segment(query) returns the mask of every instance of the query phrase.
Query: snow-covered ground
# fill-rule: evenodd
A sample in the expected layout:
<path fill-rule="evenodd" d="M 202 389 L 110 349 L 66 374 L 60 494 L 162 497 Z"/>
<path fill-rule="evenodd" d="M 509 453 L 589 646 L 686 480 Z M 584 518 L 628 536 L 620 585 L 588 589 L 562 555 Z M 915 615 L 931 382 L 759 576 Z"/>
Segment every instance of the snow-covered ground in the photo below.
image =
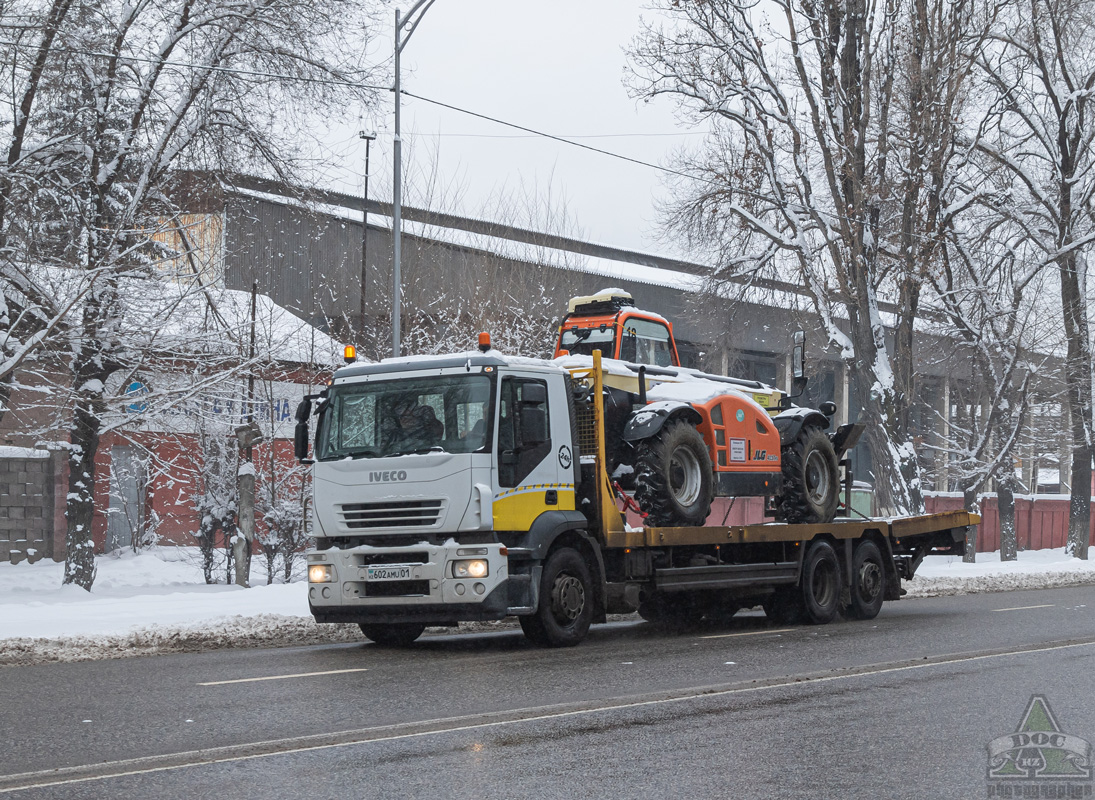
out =
<path fill-rule="evenodd" d="M 0 564 L 0 665 L 88 659 L 230 647 L 303 644 L 361 640 L 355 625 L 315 625 L 307 613 L 306 583 L 267 584 L 261 560 L 252 561 L 252 589 L 204 584 L 196 548 L 152 548 L 141 553 L 103 556 L 97 560 L 97 577 L 91 594 L 75 586 L 61 586 L 64 565 L 46 560 L 33 564 Z M 952 557 L 928 557 L 914 580 L 904 585 L 911 597 L 1095 583 L 1095 560 L 1079 561 L 1058 549 L 1021 552 L 1017 562 L 1000 562 L 998 554 L 979 554 L 975 565 Z"/>

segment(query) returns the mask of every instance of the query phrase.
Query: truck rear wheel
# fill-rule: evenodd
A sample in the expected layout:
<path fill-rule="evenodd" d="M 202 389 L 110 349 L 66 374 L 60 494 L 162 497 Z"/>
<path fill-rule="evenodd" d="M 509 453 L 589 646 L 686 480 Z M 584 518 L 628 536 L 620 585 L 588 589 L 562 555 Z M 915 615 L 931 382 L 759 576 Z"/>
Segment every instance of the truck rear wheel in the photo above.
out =
<path fill-rule="evenodd" d="M 804 559 L 801 580 L 801 586 L 803 605 L 806 615 L 813 624 L 825 624 L 833 620 L 839 611 L 841 591 L 840 564 L 832 545 L 823 539 L 811 543 Z"/>
<path fill-rule="evenodd" d="M 804 426 L 795 441 L 783 447 L 781 452 L 783 483 L 782 493 L 779 498 L 779 509 L 782 520 L 791 523 L 829 523 L 835 518 L 839 497 L 839 484 L 836 456 L 828 436 L 817 426 Z"/>
<path fill-rule="evenodd" d="M 694 526 L 703 524 L 710 512 L 713 489 L 713 472 L 709 453 L 701 435 L 694 425 L 679 419 L 670 421 L 656 434 L 638 444 L 635 500 L 647 515 L 647 524 L 654 526 Z"/>
<path fill-rule="evenodd" d="M 406 646 L 418 639 L 425 629 L 426 625 L 417 623 L 360 623 L 359 627 L 364 635 L 377 644 L 387 646 Z"/>
<path fill-rule="evenodd" d="M 850 589 L 850 603 L 845 610 L 845 615 L 852 619 L 867 620 L 875 618 L 881 610 L 884 598 L 886 577 L 881 553 L 876 543 L 866 539 L 858 543 L 853 554 L 852 585 Z"/>
<path fill-rule="evenodd" d="M 562 647 L 577 645 L 586 635 L 592 621 L 594 592 L 589 570 L 582 556 L 574 548 L 562 547 L 550 554 L 543 568 L 540 585 L 538 608 L 534 614 L 519 617 L 522 629 L 529 640 L 542 646 Z"/>

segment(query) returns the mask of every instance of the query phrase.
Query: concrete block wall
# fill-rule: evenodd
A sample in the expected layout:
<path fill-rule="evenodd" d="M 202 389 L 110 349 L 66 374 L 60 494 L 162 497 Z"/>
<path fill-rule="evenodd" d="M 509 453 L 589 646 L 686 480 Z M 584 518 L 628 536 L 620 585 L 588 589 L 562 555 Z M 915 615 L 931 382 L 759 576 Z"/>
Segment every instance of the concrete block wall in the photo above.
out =
<path fill-rule="evenodd" d="M 61 526 L 58 532 L 56 506 L 61 464 L 60 456 L 46 451 L 17 448 L 0 448 L 0 560 L 15 563 L 25 560 L 35 561 L 47 557 L 57 559 L 63 558 L 64 527 L 62 505 Z"/>

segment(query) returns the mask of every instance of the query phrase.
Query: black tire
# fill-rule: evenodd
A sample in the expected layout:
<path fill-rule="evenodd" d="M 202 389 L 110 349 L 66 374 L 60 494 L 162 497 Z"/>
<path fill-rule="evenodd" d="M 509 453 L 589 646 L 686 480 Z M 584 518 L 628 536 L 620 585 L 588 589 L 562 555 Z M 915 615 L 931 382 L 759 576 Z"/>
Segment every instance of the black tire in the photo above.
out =
<path fill-rule="evenodd" d="M 838 558 L 831 544 L 824 540 L 818 540 L 811 544 L 804 558 L 800 585 L 803 609 L 808 620 L 815 624 L 826 624 L 834 619 L 839 611 L 841 596 L 841 572 Z"/>
<path fill-rule="evenodd" d="M 804 426 L 795 441 L 783 447 L 781 453 L 783 485 L 779 501 L 780 518 L 789 523 L 829 523 L 835 518 L 839 499 L 839 481 L 836 456 L 828 436 L 817 426 Z"/>
<path fill-rule="evenodd" d="M 710 512 L 714 481 L 710 455 L 701 435 L 694 425 L 680 419 L 670 421 L 657 433 L 637 445 L 635 499 L 647 516 L 646 521 L 649 526 L 694 526 L 704 524 Z"/>
<path fill-rule="evenodd" d="M 851 619 L 868 620 L 875 618 L 881 610 L 886 588 L 886 574 L 881 553 L 877 545 L 872 540 L 863 540 L 858 543 L 853 553 L 852 584 L 850 588 L 850 602 L 845 611 L 845 615 Z"/>
<path fill-rule="evenodd" d="M 418 639 L 425 629 L 426 625 L 418 623 L 359 623 L 359 627 L 365 636 L 377 644 L 385 646 L 406 646 Z"/>
<path fill-rule="evenodd" d="M 550 553 L 542 571 L 537 612 L 519 618 L 522 629 L 529 640 L 541 646 L 564 647 L 577 645 L 586 636 L 593 617 L 594 592 L 589 569 L 581 555 L 574 548 L 563 547 Z"/>

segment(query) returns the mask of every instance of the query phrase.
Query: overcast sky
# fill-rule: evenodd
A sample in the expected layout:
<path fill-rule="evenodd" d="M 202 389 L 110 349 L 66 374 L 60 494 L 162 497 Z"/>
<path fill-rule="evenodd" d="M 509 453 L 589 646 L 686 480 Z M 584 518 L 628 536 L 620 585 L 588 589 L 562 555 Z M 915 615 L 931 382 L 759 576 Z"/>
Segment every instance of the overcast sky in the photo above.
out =
<path fill-rule="evenodd" d="M 652 16 L 639 0 L 550 0 L 436 0 L 403 52 L 403 90 L 549 133 L 576 139 L 590 145 L 655 163 L 664 163 L 676 147 L 700 143 L 699 129 L 680 124 L 669 102 L 645 103 L 630 98 L 622 81 L 626 60 L 624 49 L 639 30 L 640 15 Z M 563 206 L 587 239 L 667 254 L 672 248 L 655 241 L 658 230 L 655 200 L 664 195 L 661 172 L 526 134 L 406 97 L 403 104 L 404 175 L 413 176 L 436 162 L 440 188 L 449 196 L 437 203 L 470 215 L 484 215 L 484 204 L 504 190 L 550 199 L 555 211 Z M 391 176 L 392 106 L 388 99 L 380 116 L 333 130 L 328 142 L 333 163 L 341 162 L 341 188 L 359 192 L 364 146 L 356 137 L 356 128 L 367 127 L 379 133 L 372 150 L 371 196 L 390 197 Z M 369 59 L 379 64 L 391 57 L 391 21 L 370 47 Z M 404 11 L 414 3 L 403 0 Z"/>

